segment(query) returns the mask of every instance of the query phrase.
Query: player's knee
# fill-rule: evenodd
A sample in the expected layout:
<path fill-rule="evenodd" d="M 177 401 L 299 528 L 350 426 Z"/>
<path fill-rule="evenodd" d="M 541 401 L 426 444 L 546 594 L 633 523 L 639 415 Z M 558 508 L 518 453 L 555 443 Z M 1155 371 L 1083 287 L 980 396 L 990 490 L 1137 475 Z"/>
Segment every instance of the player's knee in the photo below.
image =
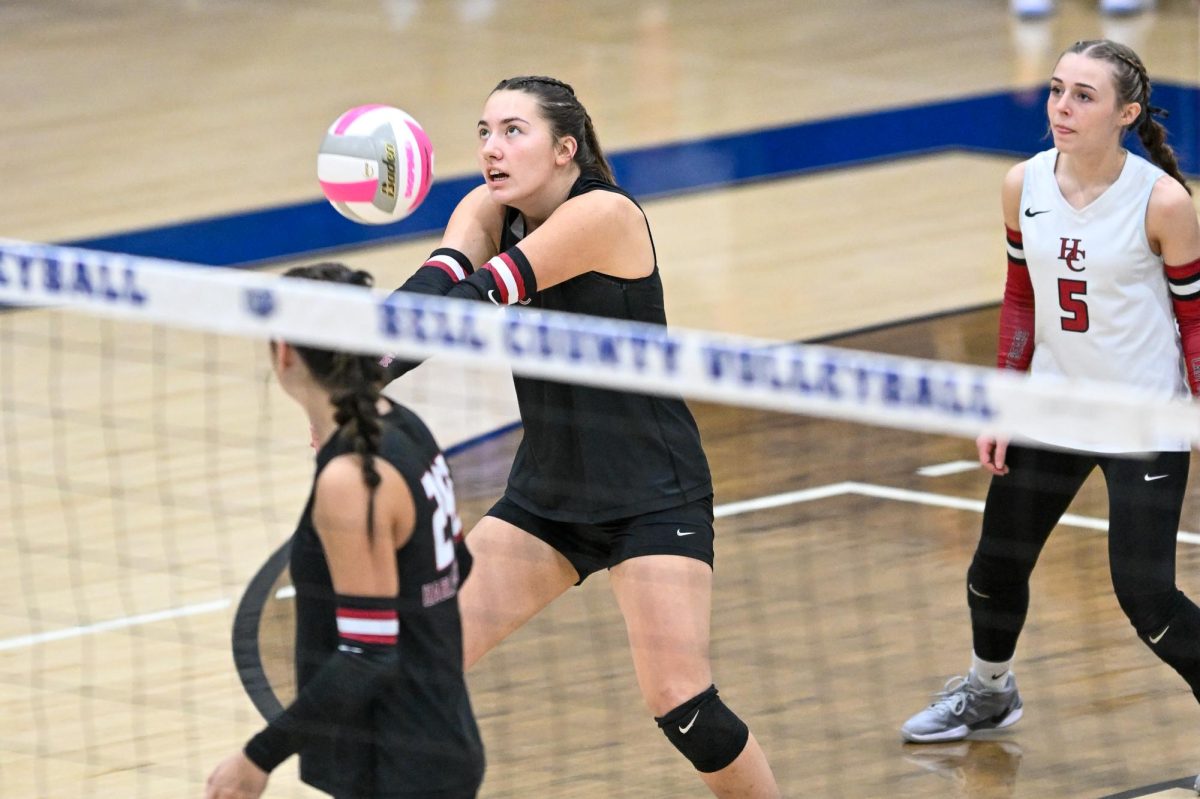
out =
<path fill-rule="evenodd" d="M 673 745 L 701 772 L 708 773 L 718 771 L 729 765 L 741 754 L 749 739 L 749 728 L 720 699 L 715 685 L 709 688 L 655 720 Z"/>
<path fill-rule="evenodd" d="M 967 573 L 967 581 L 969 588 L 975 589 L 970 593 L 983 592 L 988 589 L 995 589 L 1000 581 L 994 576 L 1003 572 L 997 565 L 994 559 L 977 552 L 970 563 Z"/>
<path fill-rule="evenodd" d="M 1036 551 L 1030 546 L 1017 542 L 1002 542 L 998 544 L 993 543 L 985 549 L 982 543 L 973 556 L 968 572 L 970 578 L 997 588 L 1022 584 L 1028 581 L 1036 562 Z"/>
<path fill-rule="evenodd" d="M 1140 635 L 1154 635 L 1170 622 L 1176 611 L 1182 597 L 1181 593 L 1177 588 L 1149 593 L 1117 585 L 1116 592 L 1118 602 L 1132 625 Z"/>
<path fill-rule="evenodd" d="M 973 560 L 967 572 L 967 584 L 968 600 L 973 606 L 980 600 L 993 600 L 992 604 L 1004 605 L 1028 603 L 1028 574 L 1014 567 L 1012 563 L 1000 561 L 994 558 L 977 554 Z"/>

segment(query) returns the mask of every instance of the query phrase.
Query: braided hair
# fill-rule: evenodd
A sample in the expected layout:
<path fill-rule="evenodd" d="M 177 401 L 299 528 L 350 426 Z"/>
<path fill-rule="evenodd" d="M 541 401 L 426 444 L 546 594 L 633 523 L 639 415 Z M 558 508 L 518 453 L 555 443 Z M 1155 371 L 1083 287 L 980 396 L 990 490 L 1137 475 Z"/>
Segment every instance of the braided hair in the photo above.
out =
<path fill-rule="evenodd" d="M 376 356 L 324 349 L 292 344 L 293 348 L 300 356 L 318 384 L 329 391 L 336 411 L 334 419 L 338 427 L 336 434 L 352 442 L 354 452 L 361 456 L 363 479 L 370 492 L 368 511 L 368 536 L 372 536 L 374 524 L 374 497 L 381 480 L 374 461 L 380 445 L 381 427 L 377 406 L 381 389 L 386 381 L 384 370 Z M 374 282 L 370 273 L 351 269 L 340 263 L 325 262 L 289 269 L 284 276 L 370 287 Z"/>
<path fill-rule="evenodd" d="M 582 172 L 595 174 L 610 183 L 617 183 L 597 137 L 589 114 L 577 98 L 571 86 L 554 78 L 543 76 L 519 76 L 500 81 L 492 92 L 507 90 L 527 92 L 536 98 L 541 112 L 550 123 L 555 139 L 570 135 L 577 141 L 578 147 L 574 157 Z"/>
<path fill-rule="evenodd" d="M 1107 39 L 1078 41 L 1063 53 L 1074 53 L 1109 63 L 1113 70 L 1119 104 L 1139 103 L 1141 107 L 1140 116 L 1127 128 L 1134 130 L 1153 162 L 1181 184 L 1191 194 L 1191 189 L 1180 171 L 1175 153 L 1166 142 L 1167 131 L 1155 117 L 1167 117 L 1167 111 L 1150 105 L 1152 87 L 1145 65 L 1137 54 L 1127 46 Z"/>

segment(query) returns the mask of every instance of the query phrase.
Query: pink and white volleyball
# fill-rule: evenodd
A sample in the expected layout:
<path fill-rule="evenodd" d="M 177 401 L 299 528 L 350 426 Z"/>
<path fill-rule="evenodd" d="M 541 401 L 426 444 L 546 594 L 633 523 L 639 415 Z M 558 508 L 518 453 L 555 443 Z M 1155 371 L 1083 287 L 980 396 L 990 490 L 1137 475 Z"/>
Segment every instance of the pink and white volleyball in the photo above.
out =
<path fill-rule="evenodd" d="M 401 220 L 414 212 L 427 195 L 433 178 L 433 151 L 428 137 L 416 120 L 402 110 L 384 105 L 364 105 L 350 109 L 338 117 L 329 128 L 320 147 L 317 160 L 317 175 L 324 195 L 339 213 L 356 222 L 367 224 L 385 224 Z"/>

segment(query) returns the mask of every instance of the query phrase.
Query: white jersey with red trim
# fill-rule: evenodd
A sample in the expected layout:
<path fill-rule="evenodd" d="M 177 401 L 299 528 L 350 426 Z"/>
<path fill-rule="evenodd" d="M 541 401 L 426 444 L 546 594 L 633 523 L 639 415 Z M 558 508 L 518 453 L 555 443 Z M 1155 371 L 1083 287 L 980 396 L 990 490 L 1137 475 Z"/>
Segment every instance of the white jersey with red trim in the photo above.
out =
<path fill-rule="evenodd" d="M 1129 152 L 1118 179 L 1086 207 L 1077 210 L 1064 199 L 1054 173 L 1058 152 L 1051 148 L 1026 161 L 1020 209 L 1023 248 L 1035 299 L 1034 349 L 1030 370 L 1033 374 L 1128 384 L 1161 396 L 1187 395 L 1178 333 L 1162 258 L 1150 249 L 1145 222 L 1151 190 L 1164 171 L 1141 157 Z M 1066 440 L 1050 431 L 1036 435 L 1041 442 L 1098 452 L 1121 451 L 1104 443 L 1102 428 L 1092 440 Z M 1164 440 L 1158 450 L 1188 450 L 1185 441 Z"/>

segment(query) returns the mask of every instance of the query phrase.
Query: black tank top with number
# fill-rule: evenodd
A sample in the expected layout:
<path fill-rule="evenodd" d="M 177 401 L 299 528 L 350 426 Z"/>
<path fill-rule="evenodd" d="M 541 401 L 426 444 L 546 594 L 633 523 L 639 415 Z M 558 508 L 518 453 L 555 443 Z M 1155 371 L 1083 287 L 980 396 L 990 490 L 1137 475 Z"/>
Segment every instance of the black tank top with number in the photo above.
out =
<path fill-rule="evenodd" d="M 713 493 L 710 473 L 694 418 L 682 399 L 608 390 L 531 378 L 514 377 L 524 434 L 511 469 L 506 495 L 519 506 L 539 516 L 560 521 L 592 523 L 616 520 L 680 505 Z M 533 307 L 662 325 L 666 324 L 662 283 L 656 260 L 651 274 L 641 279 L 623 279 L 589 271 L 539 292 L 530 300 Z M 507 207 L 501 237 L 501 251 L 518 243 L 524 237 L 524 219 L 516 209 Z M 614 192 L 638 203 L 622 189 L 593 175 L 580 176 L 570 191 L 570 198 L 597 190 Z"/>
<path fill-rule="evenodd" d="M 415 528 L 408 542 L 395 553 L 400 589 L 397 605 L 400 620 L 399 661 L 394 677 L 378 695 L 356 727 L 322 730 L 323 736 L 300 752 L 301 780 L 337 797 L 433 797 L 451 799 L 474 796 L 483 777 L 483 750 L 463 676 L 463 650 L 456 590 L 470 569 L 470 557 L 462 541 L 449 470 L 444 457 L 426 426 L 409 410 L 396 404 L 384 417 L 378 457 L 392 465 L 406 481 L 416 508 Z M 325 555 L 312 521 L 311 493 L 292 542 L 290 569 L 296 592 L 296 670 L 298 687 L 302 689 L 337 648 L 335 597 Z M 317 453 L 316 476 L 337 456 L 354 451 L 351 440 L 336 434 Z"/>

